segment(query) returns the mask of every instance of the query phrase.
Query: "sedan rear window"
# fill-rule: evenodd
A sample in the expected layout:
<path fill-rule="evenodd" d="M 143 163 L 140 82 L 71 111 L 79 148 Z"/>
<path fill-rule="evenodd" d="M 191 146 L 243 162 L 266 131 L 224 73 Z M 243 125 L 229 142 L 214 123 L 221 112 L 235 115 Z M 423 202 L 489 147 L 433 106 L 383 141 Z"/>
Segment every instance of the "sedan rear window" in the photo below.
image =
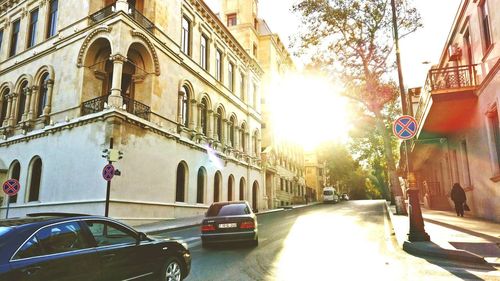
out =
<path fill-rule="evenodd" d="M 333 195 L 333 191 L 331 190 L 325 190 L 323 194 L 328 196 L 329 195 Z"/>
<path fill-rule="evenodd" d="M 211 206 L 207 212 L 207 217 L 220 216 L 224 216 L 241 215 L 250 214 L 250 210 L 246 204 L 225 204 L 227 205 L 220 204 L 216 204 Z"/>

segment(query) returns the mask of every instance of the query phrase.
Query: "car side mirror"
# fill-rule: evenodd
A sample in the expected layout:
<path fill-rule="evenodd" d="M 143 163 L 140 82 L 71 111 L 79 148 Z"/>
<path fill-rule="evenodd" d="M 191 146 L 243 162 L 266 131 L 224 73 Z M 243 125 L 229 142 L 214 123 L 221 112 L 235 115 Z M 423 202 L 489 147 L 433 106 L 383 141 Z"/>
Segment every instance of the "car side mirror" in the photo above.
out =
<path fill-rule="evenodd" d="M 148 240 L 148 238 L 146 234 L 142 232 L 139 232 L 138 235 L 138 239 L 137 243 L 138 245 L 141 241 Z"/>

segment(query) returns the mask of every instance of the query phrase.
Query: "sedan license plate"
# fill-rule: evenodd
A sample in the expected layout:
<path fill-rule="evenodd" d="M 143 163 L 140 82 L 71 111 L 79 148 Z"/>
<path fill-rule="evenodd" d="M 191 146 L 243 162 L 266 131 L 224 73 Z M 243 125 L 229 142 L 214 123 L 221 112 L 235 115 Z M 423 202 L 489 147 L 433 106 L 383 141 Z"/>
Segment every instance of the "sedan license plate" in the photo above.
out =
<path fill-rule="evenodd" d="M 235 223 L 222 223 L 224 224 L 219 224 L 219 228 L 234 228 L 238 225 Z"/>

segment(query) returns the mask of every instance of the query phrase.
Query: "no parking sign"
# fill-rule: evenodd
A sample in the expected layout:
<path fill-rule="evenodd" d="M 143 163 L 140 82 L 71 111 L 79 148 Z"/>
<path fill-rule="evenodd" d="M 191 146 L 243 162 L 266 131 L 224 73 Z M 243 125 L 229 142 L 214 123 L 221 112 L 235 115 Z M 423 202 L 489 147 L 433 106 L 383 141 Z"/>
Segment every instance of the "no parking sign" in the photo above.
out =
<path fill-rule="evenodd" d="M 393 124 L 393 132 L 395 136 L 403 140 L 411 139 L 412 138 L 416 135 L 418 127 L 417 121 L 411 116 L 407 115 L 403 115 L 396 119 L 396 120 Z"/>

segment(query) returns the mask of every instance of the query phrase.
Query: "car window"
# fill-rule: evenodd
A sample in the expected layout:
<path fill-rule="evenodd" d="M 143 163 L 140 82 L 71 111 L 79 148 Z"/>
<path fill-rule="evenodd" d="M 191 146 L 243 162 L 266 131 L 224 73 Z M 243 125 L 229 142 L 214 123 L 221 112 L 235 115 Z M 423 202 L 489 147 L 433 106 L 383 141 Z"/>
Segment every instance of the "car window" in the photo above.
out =
<path fill-rule="evenodd" d="M 326 195 L 333 195 L 333 191 L 331 190 L 325 190 L 323 194 Z"/>
<path fill-rule="evenodd" d="M 103 246 L 120 244 L 127 243 L 136 243 L 137 239 L 135 235 L 129 231 L 119 225 L 113 224 L 109 222 L 97 221 L 85 221 L 89 228 L 96 241 L 97 246 Z"/>
<path fill-rule="evenodd" d="M 207 212 L 207 216 L 224 216 L 239 215 L 250 214 L 250 210 L 246 204 L 229 204 L 225 205 L 221 204 L 216 204 L 211 206 Z"/>
<path fill-rule="evenodd" d="M 24 243 L 17 252 L 14 257 L 14 259 L 20 259 L 33 257 L 42 255 L 42 249 L 40 244 L 36 236 L 32 236 L 29 240 Z"/>
<path fill-rule="evenodd" d="M 36 238 L 39 242 L 44 250 L 44 254 L 53 254 L 66 252 L 88 248 L 89 246 L 86 242 L 79 225 L 77 222 L 68 222 L 44 227 L 35 234 Z"/>

